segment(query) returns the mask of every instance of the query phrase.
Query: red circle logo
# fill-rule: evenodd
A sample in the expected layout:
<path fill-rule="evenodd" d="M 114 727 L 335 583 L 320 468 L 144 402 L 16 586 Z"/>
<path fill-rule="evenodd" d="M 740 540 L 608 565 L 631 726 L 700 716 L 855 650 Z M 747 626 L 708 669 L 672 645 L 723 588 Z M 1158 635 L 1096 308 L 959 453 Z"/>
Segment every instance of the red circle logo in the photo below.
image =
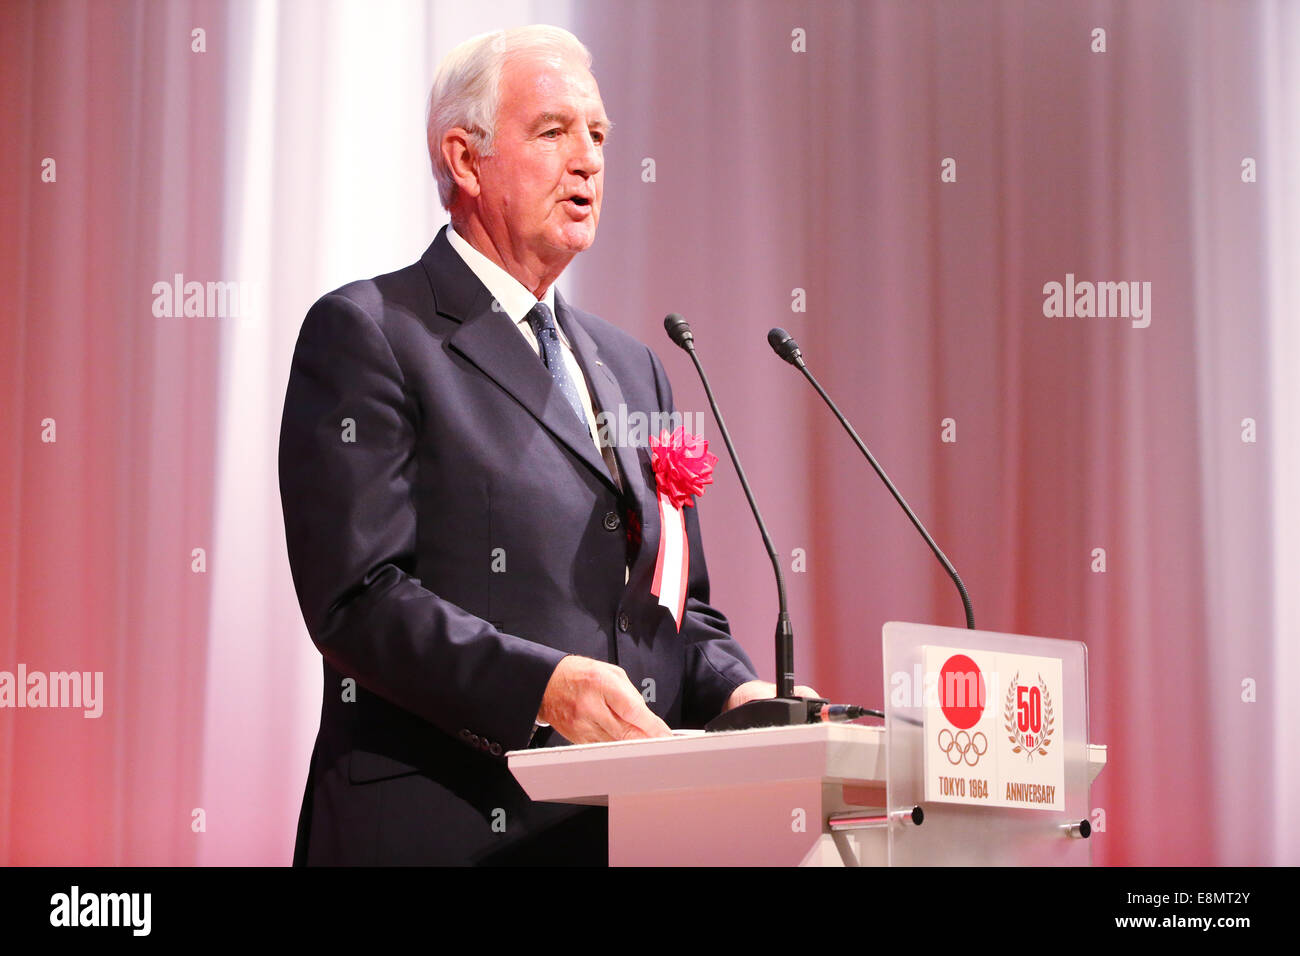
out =
<path fill-rule="evenodd" d="M 940 672 L 938 692 L 942 712 L 949 722 L 960 730 L 968 730 L 980 721 L 985 705 L 985 683 L 979 668 L 971 658 L 962 654 L 955 654 L 943 664 Z"/>

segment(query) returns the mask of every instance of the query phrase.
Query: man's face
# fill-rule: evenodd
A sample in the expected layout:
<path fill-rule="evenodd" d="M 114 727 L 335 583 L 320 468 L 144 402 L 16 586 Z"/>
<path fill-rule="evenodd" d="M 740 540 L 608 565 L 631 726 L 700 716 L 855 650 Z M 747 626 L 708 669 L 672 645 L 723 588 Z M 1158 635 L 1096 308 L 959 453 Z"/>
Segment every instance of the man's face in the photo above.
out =
<path fill-rule="evenodd" d="M 552 55 L 508 60 L 502 71 L 500 91 L 500 104 L 493 154 L 480 160 L 479 213 L 492 232 L 503 232 L 516 260 L 530 258 L 543 262 L 565 262 L 594 242 L 603 192 L 603 145 L 609 125 L 594 77 L 581 63 Z"/>

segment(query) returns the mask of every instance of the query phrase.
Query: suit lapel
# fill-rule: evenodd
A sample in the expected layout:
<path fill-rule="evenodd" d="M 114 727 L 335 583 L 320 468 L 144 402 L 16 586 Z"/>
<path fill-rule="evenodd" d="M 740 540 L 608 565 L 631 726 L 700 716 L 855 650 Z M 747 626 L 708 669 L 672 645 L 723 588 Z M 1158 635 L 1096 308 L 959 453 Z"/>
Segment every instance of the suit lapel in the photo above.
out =
<path fill-rule="evenodd" d="M 609 367 L 602 359 L 595 341 L 574 313 L 567 305 L 557 290 L 555 298 L 558 321 L 569 340 L 586 377 L 596 407 L 604 413 L 606 421 L 620 422 L 628 410 L 626 400 L 618 381 Z M 648 454 L 648 450 L 618 439 L 624 438 L 614 430 L 613 450 L 629 499 L 634 502 L 644 511 L 646 488 L 642 457 Z"/>
<path fill-rule="evenodd" d="M 505 312 L 494 310 L 492 296 L 440 233 L 422 259 L 433 290 L 436 309 L 440 314 L 459 322 L 460 326 L 447 339 L 448 346 L 460 353 L 516 400 L 565 446 L 611 486 L 617 489 L 587 430 L 553 382 L 549 373 Z"/>
<path fill-rule="evenodd" d="M 648 444 L 634 445 L 615 432 L 613 449 L 623 481 L 625 501 L 638 512 L 640 521 L 640 538 L 635 559 L 637 566 L 648 560 L 652 566 L 656 558 L 660 533 L 657 492 L 645 476 L 652 474 Z M 558 319 L 584 370 L 596 405 L 616 423 L 622 420 L 620 407 L 628 411 L 624 393 L 615 375 L 601 357 L 596 343 L 578 317 L 567 305 L 557 290 L 556 309 Z"/>

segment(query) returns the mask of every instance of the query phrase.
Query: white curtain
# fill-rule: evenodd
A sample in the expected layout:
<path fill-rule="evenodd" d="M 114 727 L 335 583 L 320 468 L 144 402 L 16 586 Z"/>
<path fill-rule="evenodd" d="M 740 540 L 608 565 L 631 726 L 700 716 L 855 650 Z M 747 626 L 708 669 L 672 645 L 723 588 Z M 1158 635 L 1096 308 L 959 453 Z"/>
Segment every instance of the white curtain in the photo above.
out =
<path fill-rule="evenodd" d="M 201 805 L 208 830 L 197 862 L 204 864 L 285 864 L 291 859 L 296 821 L 320 708 L 320 660 L 302 624 L 287 563 L 277 479 L 277 447 L 285 384 L 298 328 L 313 300 L 346 282 L 396 269 L 417 260 L 444 220 L 430 171 L 423 128 L 427 96 L 438 62 L 455 44 L 486 30 L 538 22 L 569 26 L 567 2 L 440 3 L 423 0 L 371 3 L 265 1 L 232 4 L 225 37 L 230 96 L 225 151 L 229 179 L 226 218 L 226 272 L 260 290 L 256 317 L 226 328 L 223 342 L 211 632 L 209 646 Z"/>

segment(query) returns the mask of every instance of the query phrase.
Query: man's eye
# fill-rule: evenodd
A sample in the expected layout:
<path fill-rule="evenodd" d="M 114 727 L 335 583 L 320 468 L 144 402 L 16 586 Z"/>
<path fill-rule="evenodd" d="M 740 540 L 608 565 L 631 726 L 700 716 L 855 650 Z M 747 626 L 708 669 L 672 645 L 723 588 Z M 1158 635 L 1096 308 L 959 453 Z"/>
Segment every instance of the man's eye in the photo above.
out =
<path fill-rule="evenodd" d="M 603 145 L 605 138 L 603 133 L 599 132 L 593 132 L 592 137 L 593 141 L 598 145 Z"/>
<path fill-rule="evenodd" d="M 561 134 L 561 130 L 557 128 L 551 129 L 543 133 L 543 137 L 553 138 L 557 137 Z"/>

